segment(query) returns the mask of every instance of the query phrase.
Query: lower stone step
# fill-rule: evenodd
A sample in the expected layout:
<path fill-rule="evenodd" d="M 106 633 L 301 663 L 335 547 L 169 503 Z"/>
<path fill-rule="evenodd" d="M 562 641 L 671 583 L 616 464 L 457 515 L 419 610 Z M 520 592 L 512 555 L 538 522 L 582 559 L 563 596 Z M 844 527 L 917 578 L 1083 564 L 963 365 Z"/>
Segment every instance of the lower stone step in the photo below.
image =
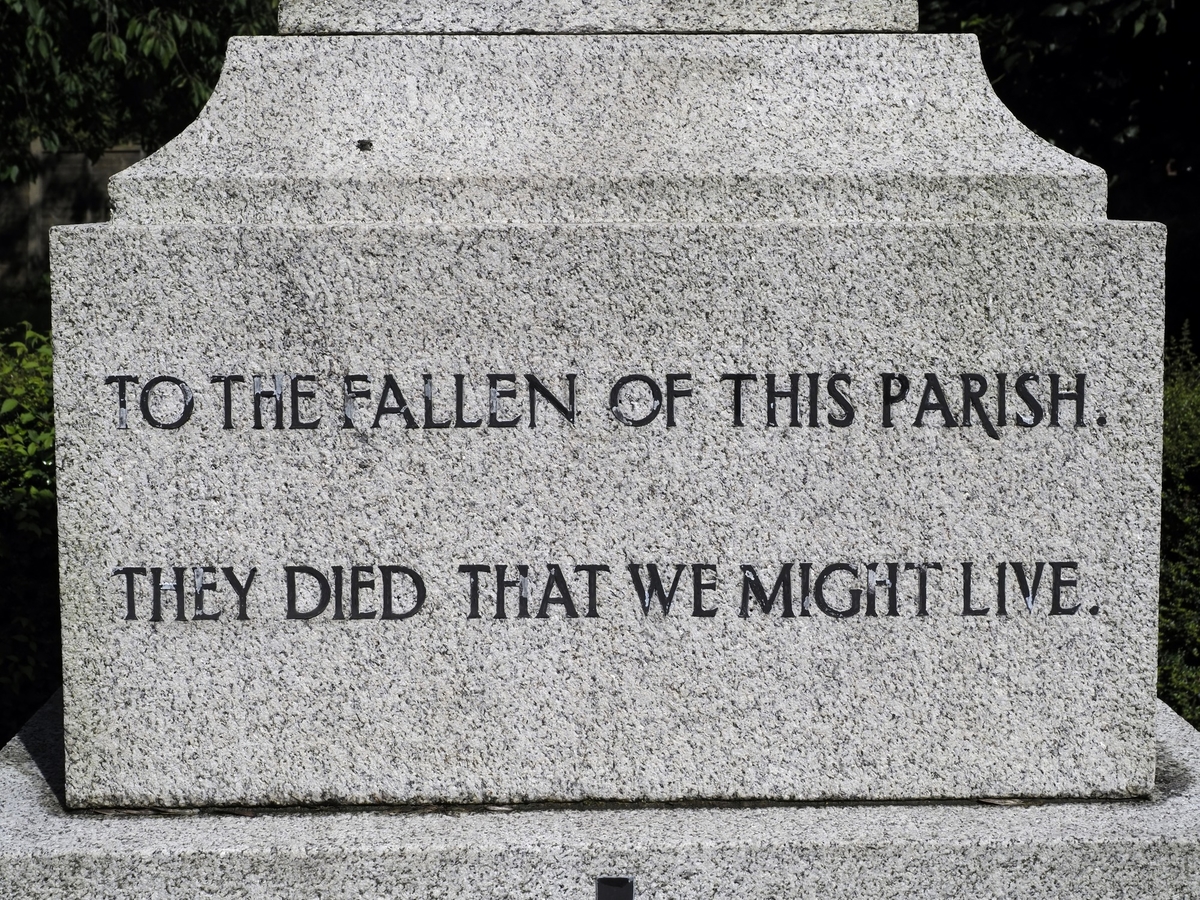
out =
<path fill-rule="evenodd" d="M 951 802 L 396 808 L 63 811 L 61 709 L 51 702 L 0 753 L 0 898 L 255 898 L 382 900 L 386 898 L 460 898 L 648 900 L 822 898 L 965 898 L 1096 898 L 1200 898 L 1200 735 L 1162 703 L 1157 713 L 1158 763 L 1155 792 L 1146 800 L 1079 802 Z"/>

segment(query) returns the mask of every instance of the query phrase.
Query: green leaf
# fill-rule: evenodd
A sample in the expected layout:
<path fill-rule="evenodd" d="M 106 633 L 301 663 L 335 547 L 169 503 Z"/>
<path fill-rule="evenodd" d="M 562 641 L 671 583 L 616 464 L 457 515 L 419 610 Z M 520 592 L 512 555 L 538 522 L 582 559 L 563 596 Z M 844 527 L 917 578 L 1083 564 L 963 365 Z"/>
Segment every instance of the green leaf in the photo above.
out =
<path fill-rule="evenodd" d="M 14 398 L 6 398 L 0 406 L 0 415 L 7 414 L 18 407 L 18 402 Z"/>

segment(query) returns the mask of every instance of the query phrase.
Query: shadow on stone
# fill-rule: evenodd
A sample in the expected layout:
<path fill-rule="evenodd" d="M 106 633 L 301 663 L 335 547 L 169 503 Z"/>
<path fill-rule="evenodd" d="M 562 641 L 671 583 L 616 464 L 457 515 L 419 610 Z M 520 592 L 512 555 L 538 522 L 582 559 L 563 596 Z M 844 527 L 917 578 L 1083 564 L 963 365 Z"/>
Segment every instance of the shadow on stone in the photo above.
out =
<path fill-rule="evenodd" d="M 61 690 L 55 693 L 28 721 L 17 735 L 61 805 L 65 808 L 65 758 L 63 732 L 63 715 L 62 694 Z"/>
<path fill-rule="evenodd" d="M 1170 748 L 1160 741 L 1157 750 L 1157 761 L 1155 777 L 1155 799 L 1161 800 L 1185 794 L 1192 784 L 1193 779 L 1186 762 L 1177 758 Z"/>

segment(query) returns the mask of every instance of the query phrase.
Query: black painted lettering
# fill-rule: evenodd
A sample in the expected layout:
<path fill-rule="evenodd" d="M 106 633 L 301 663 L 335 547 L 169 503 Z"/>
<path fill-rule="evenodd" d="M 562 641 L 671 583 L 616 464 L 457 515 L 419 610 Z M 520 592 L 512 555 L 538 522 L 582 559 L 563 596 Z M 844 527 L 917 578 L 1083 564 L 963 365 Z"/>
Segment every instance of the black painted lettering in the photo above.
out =
<path fill-rule="evenodd" d="M 997 419 L 996 423 L 997 427 L 1007 427 L 1008 423 L 1007 416 L 1007 373 L 996 373 L 997 403 Z"/>
<path fill-rule="evenodd" d="M 1006 563 L 1002 562 L 997 565 L 997 616 L 1007 616 L 1006 595 L 1006 575 L 1007 567 Z"/>
<path fill-rule="evenodd" d="M 829 378 L 827 385 L 828 396 L 841 409 L 841 414 L 836 416 L 833 412 L 827 413 L 827 423 L 836 428 L 846 428 L 851 426 L 855 420 L 856 412 L 851 400 L 841 389 L 840 385 L 851 386 L 851 375 L 844 373 L 838 373 Z"/>
<path fill-rule="evenodd" d="M 598 577 L 599 573 L 607 573 L 611 571 L 610 567 L 606 565 L 577 565 L 574 569 L 575 573 L 586 572 L 588 577 L 588 607 L 587 618 L 599 618 L 597 607 Z"/>
<path fill-rule="evenodd" d="M 345 620 L 344 608 L 344 567 L 340 565 L 336 565 L 332 567 L 333 585 L 333 600 L 334 608 L 332 619 L 336 621 L 341 621 Z"/>
<path fill-rule="evenodd" d="M 835 563 L 825 567 L 818 576 L 814 584 L 813 595 L 818 608 L 825 615 L 836 618 L 850 618 L 856 616 L 860 610 L 862 590 L 854 587 L 849 591 L 850 603 L 846 609 L 838 609 L 827 602 L 825 595 L 825 589 L 828 579 L 839 572 L 848 574 L 855 578 L 859 577 L 857 567 L 844 563 Z"/>
<path fill-rule="evenodd" d="M 384 415 L 401 415 L 406 429 L 417 429 L 419 426 L 406 400 L 393 375 L 385 373 L 384 380 L 384 386 L 381 392 L 372 428 L 379 428 Z"/>
<path fill-rule="evenodd" d="M 291 415 L 290 428 L 294 430 L 310 430 L 318 428 L 321 420 L 320 416 L 310 422 L 303 419 L 300 407 L 301 400 L 310 400 L 316 398 L 316 392 L 312 390 L 300 390 L 301 383 L 309 383 L 314 384 L 317 380 L 316 375 L 296 375 L 291 376 L 290 393 L 290 409 Z"/>
<path fill-rule="evenodd" d="M 469 575 L 469 601 L 470 605 L 467 619 L 480 619 L 479 603 L 480 599 L 480 588 L 479 575 L 491 572 L 491 567 L 486 565 L 459 565 L 458 572 Z"/>
<path fill-rule="evenodd" d="M 351 429 L 355 428 L 354 419 L 357 399 L 370 399 L 371 393 L 370 389 L 362 389 L 357 386 L 361 384 L 369 384 L 369 377 L 365 375 L 348 375 L 343 378 L 343 429 Z"/>
<path fill-rule="evenodd" d="M 494 428 L 514 428 L 518 426 L 520 419 L 519 415 L 511 419 L 501 419 L 501 401 L 507 399 L 516 399 L 516 374 L 488 374 L 489 392 L 489 411 L 488 426 Z M 509 387 L 500 387 L 503 382 L 509 383 Z"/>
<path fill-rule="evenodd" d="M 965 561 L 962 565 L 963 575 L 963 608 L 962 613 L 963 617 L 986 616 L 991 612 L 989 607 L 976 608 L 972 602 L 972 585 L 973 563 Z"/>
<path fill-rule="evenodd" d="M 323 574 L 314 568 L 306 566 L 285 566 L 285 570 L 287 589 L 287 620 L 310 620 L 322 614 L 328 606 L 330 599 L 330 587 L 329 582 Z M 303 575 L 315 580 L 319 594 L 319 600 L 310 610 L 303 612 L 299 610 L 297 579 L 297 575 Z"/>
<path fill-rule="evenodd" d="M 1034 373 L 1027 373 L 1019 376 L 1015 387 L 1018 397 L 1023 401 L 1030 412 L 1030 416 L 1018 413 L 1015 418 L 1016 425 L 1023 427 L 1034 427 L 1042 421 L 1044 414 L 1041 404 L 1033 395 L 1028 386 L 1032 382 L 1039 382 L 1039 376 Z"/>
<path fill-rule="evenodd" d="M 362 590 L 375 590 L 375 581 L 373 577 L 368 579 L 361 576 L 373 575 L 374 566 L 360 566 L 356 565 L 351 567 L 349 616 L 350 620 L 374 619 L 378 614 L 376 610 L 365 610 L 360 608 L 360 597 Z"/>
<path fill-rule="evenodd" d="M 635 374 L 624 377 L 617 381 L 610 392 L 609 407 L 614 418 L 623 425 L 635 427 L 643 427 L 654 421 L 660 413 L 663 403 L 663 396 L 661 388 L 655 380 L 645 375 Z M 620 408 L 623 392 L 630 384 L 643 384 L 649 392 L 651 401 L 649 410 L 644 416 L 636 417 L 627 414 Z"/>
<path fill-rule="evenodd" d="M 1017 581 L 1018 588 L 1027 608 L 1028 612 L 1032 613 L 1037 594 L 1045 566 L 1045 562 L 1036 562 L 1032 582 L 1029 581 L 1025 567 L 1023 563 L 1010 561 L 1009 564 Z"/>
<path fill-rule="evenodd" d="M 819 414 L 819 397 L 821 373 L 807 373 L 808 387 L 808 427 L 815 428 L 820 427 Z"/>
<path fill-rule="evenodd" d="M 152 594 L 152 609 L 151 622 L 163 622 L 162 609 L 162 594 L 165 589 L 174 590 L 176 595 L 176 605 L 175 620 L 181 622 L 187 622 L 185 610 L 185 585 L 186 569 L 182 567 L 173 567 L 174 582 L 164 582 L 162 578 L 163 568 L 154 567 L 150 570 Z"/>
<path fill-rule="evenodd" d="M 204 605 L 204 595 L 206 591 L 211 592 L 217 590 L 217 582 L 213 581 L 206 581 L 204 576 L 209 575 L 215 576 L 217 569 L 212 566 L 197 566 L 192 568 L 194 588 L 194 604 L 193 621 L 218 621 L 223 610 L 217 610 L 213 612 L 206 612 Z"/>
<path fill-rule="evenodd" d="M 877 616 L 876 598 L 878 586 L 883 585 L 888 588 L 888 610 L 886 615 L 891 617 L 898 616 L 898 563 L 887 563 L 887 576 L 882 577 L 877 574 L 878 563 L 871 563 L 866 568 L 866 616 L 871 617 Z"/>
<path fill-rule="evenodd" d="M 170 376 L 161 375 L 150 379 L 141 390 L 140 405 L 143 419 L 153 427 L 166 430 L 172 430 L 179 429 L 190 420 L 194 409 L 194 398 L 193 393 L 189 386 L 181 379 Z M 153 392 L 160 384 L 171 384 L 179 390 L 181 396 L 182 408 L 178 416 L 173 420 L 169 421 L 160 420 L 151 412 L 151 400 Z"/>
<path fill-rule="evenodd" d="M 412 568 L 401 566 L 386 565 L 379 567 L 382 584 L 382 601 L 383 605 L 381 620 L 394 621 L 404 620 L 415 616 L 422 608 L 426 599 L 426 587 L 422 577 Z M 414 595 L 412 605 L 404 612 L 396 612 L 394 606 L 394 584 L 393 579 L 397 576 L 402 576 L 412 583 Z"/>
<path fill-rule="evenodd" d="M 800 617 L 811 617 L 810 602 L 810 591 L 812 564 L 807 562 L 798 564 L 801 575 L 801 608 Z"/>
<path fill-rule="evenodd" d="M 244 583 L 238 579 L 232 567 L 223 567 L 222 572 L 227 581 L 236 593 L 238 600 L 238 610 L 237 619 L 243 621 L 249 619 L 247 608 L 249 590 L 253 584 L 257 573 L 257 568 L 251 568 Z"/>
<path fill-rule="evenodd" d="M 482 417 L 475 420 L 466 420 L 464 410 L 465 376 L 461 374 L 455 374 L 455 428 L 477 428 L 482 426 L 483 422 Z"/>
<path fill-rule="evenodd" d="M 692 564 L 693 592 L 693 617 L 707 618 L 717 616 L 718 608 L 706 608 L 703 603 L 703 592 L 714 591 L 717 586 L 715 565 L 707 564 Z M 711 574 L 712 580 L 707 580 L 705 576 Z"/>
<path fill-rule="evenodd" d="M 255 374 L 252 378 L 253 410 L 253 430 L 263 430 L 262 413 L 262 400 L 274 400 L 274 429 L 283 429 L 283 376 L 278 374 L 271 376 L 273 389 L 267 389 L 263 387 L 263 380 L 265 376 Z"/>
<path fill-rule="evenodd" d="M 910 386 L 909 378 L 905 374 L 889 373 L 881 374 L 883 406 L 882 411 L 882 426 L 886 428 L 893 428 L 892 407 L 896 404 L 904 401 L 907 397 Z"/>
<path fill-rule="evenodd" d="M 794 618 L 792 603 L 792 590 L 791 575 L 793 564 L 789 562 L 783 565 L 769 595 L 760 580 L 755 567 L 751 565 L 742 565 L 742 594 L 739 614 L 740 618 L 749 618 L 749 608 L 751 596 L 765 614 L 770 614 L 777 600 L 781 601 L 782 611 L 782 618 Z"/>
<path fill-rule="evenodd" d="M 554 564 L 548 564 L 548 577 L 543 597 L 536 618 L 543 619 L 549 618 L 548 608 L 551 604 L 560 605 L 564 608 L 565 617 L 574 619 L 579 617 L 570 594 L 569 588 L 559 566 Z"/>
<path fill-rule="evenodd" d="M 122 430 L 128 429 L 127 390 L 127 384 L 137 384 L 141 381 L 138 376 L 122 374 L 123 375 L 110 375 L 105 378 L 105 385 L 117 384 L 117 399 L 118 403 L 117 420 L 117 429 Z"/>
<path fill-rule="evenodd" d="M 898 589 L 899 583 L 899 563 L 888 563 L 888 578 L 889 580 L 888 607 L 887 617 L 897 617 L 900 615 L 899 610 Z"/>
<path fill-rule="evenodd" d="M 942 571 L 943 567 L 941 563 L 905 563 L 905 571 L 916 571 L 918 576 L 918 586 L 917 617 L 928 617 L 928 572 L 933 571 Z"/>
<path fill-rule="evenodd" d="M 533 375 L 525 375 L 527 381 L 530 419 L 530 428 L 537 427 L 537 410 L 539 397 L 545 400 L 570 424 L 574 424 L 576 415 L 576 374 L 569 374 L 565 376 L 567 383 L 567 399 L 565 403 L 553 394 L 540 379 Z"/>
<path fill-rule="evenodd" d="M 787 400 L 789 411 L 789 427 L 798 427 L 802 424 L 799 419 L 800 393 L 800 373 L 789 373 L 789 387 L 783 390 L 778 390 L 776 386 L 776 375 L 772 373 L 766 376 L 767 404 L 767 427 L 777 427 L 777 400 Z"/>
<path fill-rule="evenodd" d="M 667 427 L 676 427 L 675 408 L 675 400 L 692 397 L 693 391 L 689 388 L 679 387 L 684 382 L 692 381 L 692 374 L 678 373 L 666 375 L 666 406 L 667 416 L 666 423 Z"/>
<path fill-rule="evenodd" d="M 925 413 L 940 412 L 943 419 L 943 427 L 959 427 L 950 408 L 937 375 L 933 373 L 925 373 L 925 386 L 919 408 L 914 423 L 914 427 L 922 427 Z"/>
<path fill-rule="evenodd" d="M 992 423 L 982 401 L 982 397 L 986 394 L 988 386 L 987 380 L 982 374 L 972 373 L 961 374 L 963 402 L 962 427 L 971 427 L 972 410 L 977 415 L 980 423 L 991 438 L 999 440 L 999 435 Z"/>
<path fill-rule="evenodd" d="M 440 422 L 435 419 L 434 408 L 433 374 L 425 373 L 423 377 L 424 429 L 446 429 L 451 427 L 452 422 L 451 418 Z"/>
<path fill-rule="evenodd" d="M 721 375 L 720 382 L 730 381 L 733 385 L 732 397 L 733 425 L 737 427 L 743 427 L 743 384 L 757 381 L 757 375 L 745 373 L 728 373 Z"/>
<path fill-rule="evenodd" d="M 656 598 L 664 615 L 669 614 L 681 577 L 687 566 L 676 564 L 674 577 L 669 591 L 664 591 L 657 564 L 646 564 L 647 579 L 644 584 L 641 573 L 641 566 L 632 564 L 627 567 L 644 614 L 649 615 L 652 599 Z"/>
<path fill-rule="evenodd" d="M 146 576 L 147 572 L 146 567 L 124 567 L 113 569 L 110 577 L 125 576 L 125 585 L 127 609 L 125 619 L 127 621 L 136 621 L 136 575 Z"/>
<path fill-rule="evenodd" d="M 223 401 L 223 430 L 233 430 L 232 409 L 233 400 L 232 395 L 232 384 L 241 384 L 245 382 L 244 376 L 233 374 L 235 375 L 215 375 L 210 378 L 210 383 L 223 385 L 222 395 Z"/>
<path fill-rule="evenodd" d="M 1050 616 L 1075 615 L 1081 604 L 1067 607 L 1062 606 L 1061 601 L 1062 589 L 1070 587 L 1076 587 L 1078 583 L 1077 579 L 1067 579 L 1062 576 L 1065 570 L 1077 571 L 1078 567 L 1078 562 L 1051 562 L 1052 577 L 1051 588 L 1051 607 Z"/>
<path fill-rule="evenodd" d="M 505 578 L 507 566 L 498 564 L 495 568 L 496 578 L 496 619 L 506 619 L 506 591 L 510 588 L 518 588 L 518 618 L 530 618 L 529 601 L 530 591 L 527 565 L 517 565 L 518 578 L 514 580 L 509 580 Z"/>
<path fill-rule="evenodd" d="M 1074 424 L 1076 428 L 1084 427 L 1085 423 L 1084 416 L 1086 375 L 1078 374 L 1075 378 L 1075 389 L 1072 393 L 1060 390 L 1060 375 L 1053 372 L 1050 376 L 1050 423 L 1050 427 L 1060 427 L 1059 418 L 1059 405 L 1064 401 L 1075 401 L 1075 417 Z"/>

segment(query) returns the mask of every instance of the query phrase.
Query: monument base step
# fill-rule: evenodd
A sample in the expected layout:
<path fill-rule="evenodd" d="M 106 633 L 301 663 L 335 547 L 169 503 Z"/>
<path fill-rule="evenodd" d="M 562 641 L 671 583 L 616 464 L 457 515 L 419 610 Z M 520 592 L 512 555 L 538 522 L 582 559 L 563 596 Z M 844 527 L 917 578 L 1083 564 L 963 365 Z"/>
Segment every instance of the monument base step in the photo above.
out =
<path fill-rule="evenodd" d="M 62 804 L 61 710 L 50 703 L 0 753 L 0 898 L 322 898 L 578 898 L 607 897 L 629 896 L 619 879 L 632 878 L 637 900 L 707 898 L 872 898 L 1072 898 L 1200 898 L 1200 735 L 1162 703 L 1157 714 L 1158 766 L 1154 796 L 1138 801 L 1036 802 L 1010 801 L 819 804 L 726 804 L 710 806 L 622 806 L 413 808 L 64 811 Z"/>

